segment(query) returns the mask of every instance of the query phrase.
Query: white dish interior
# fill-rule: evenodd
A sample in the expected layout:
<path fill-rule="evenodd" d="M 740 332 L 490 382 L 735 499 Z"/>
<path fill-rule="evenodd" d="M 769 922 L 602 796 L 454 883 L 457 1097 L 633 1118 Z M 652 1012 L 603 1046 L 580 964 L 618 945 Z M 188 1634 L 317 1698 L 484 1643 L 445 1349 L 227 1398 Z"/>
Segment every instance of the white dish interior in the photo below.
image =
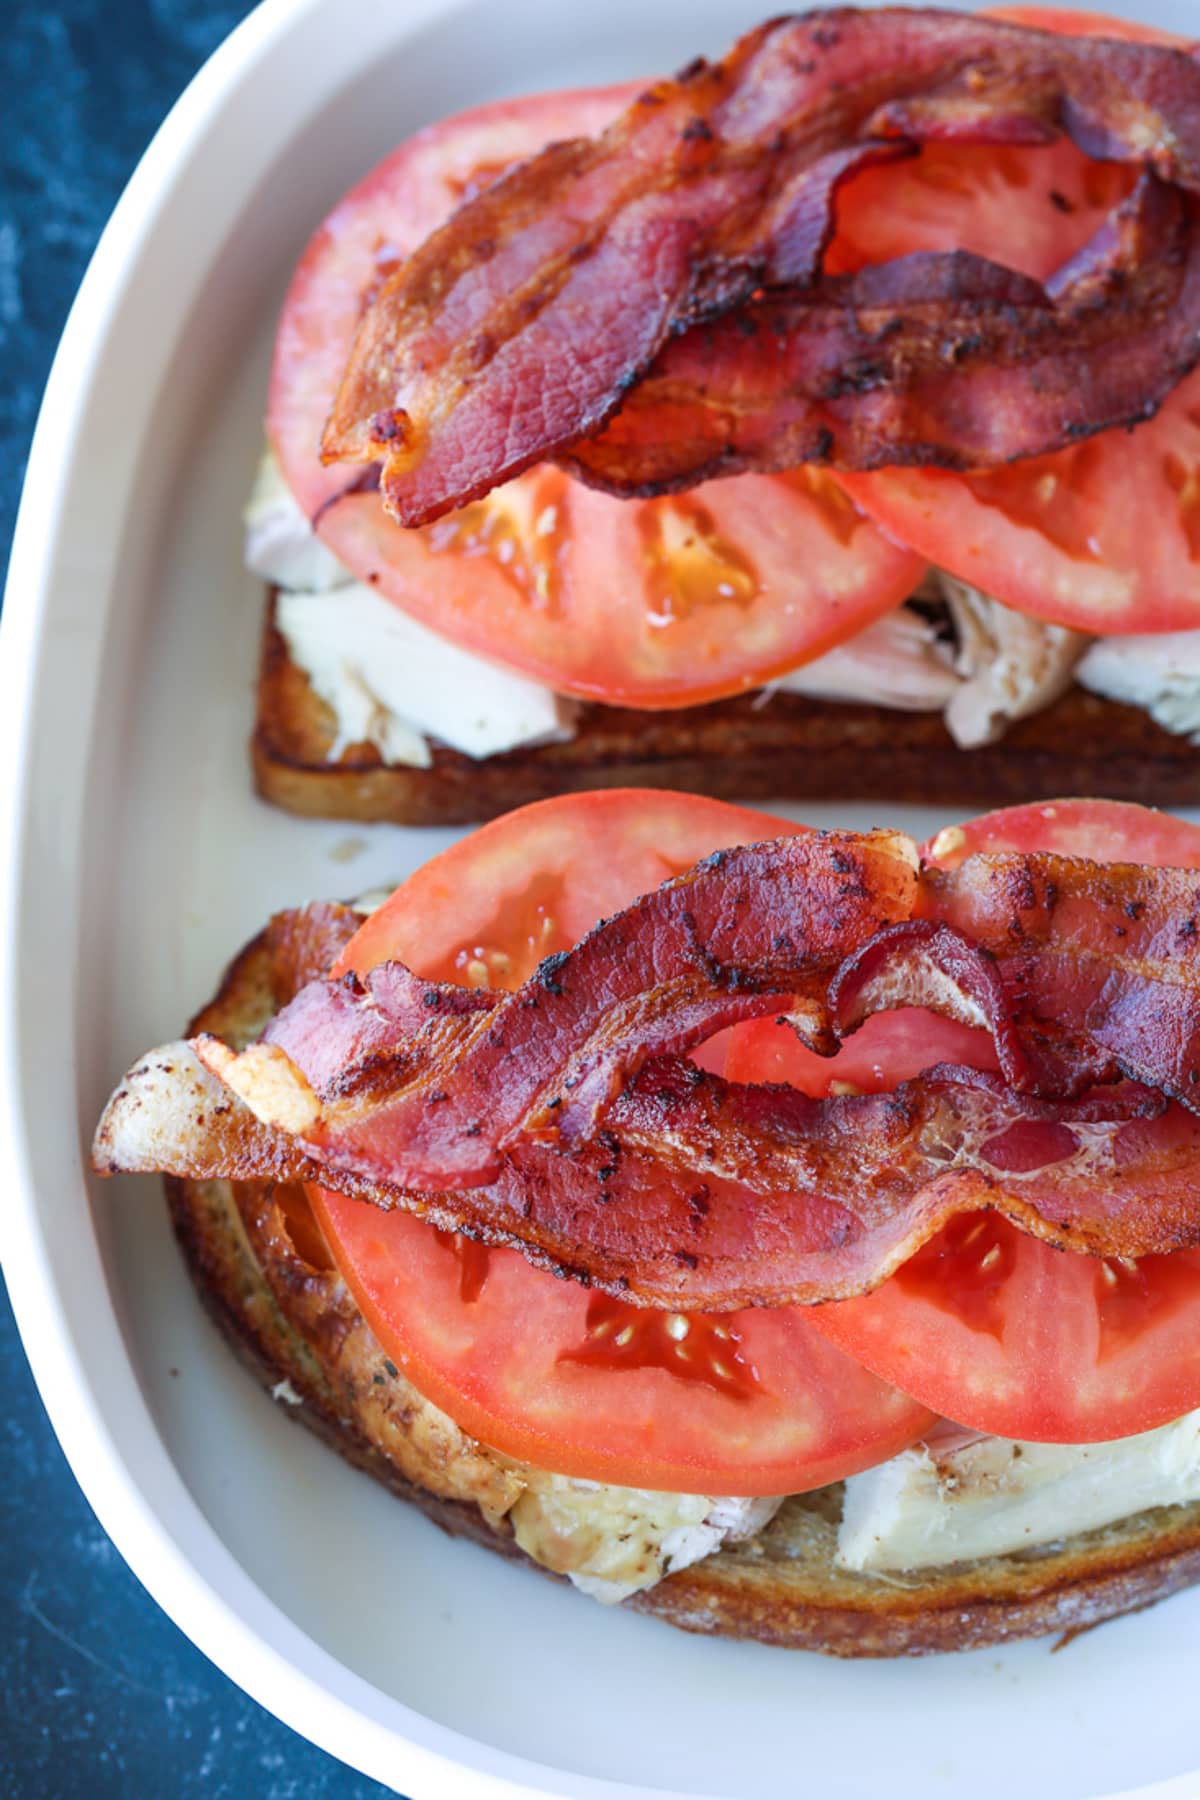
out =
<path fill-rule="evenodd" d="M 6 1266 L 30 1355 L 59 1434 L 103 1523 L 157 1599 L 219 1664 L 278 1714 L 349 1762 L 417 1797 L 522 1790 L 743 1796 L 772 1793 L 1009 1796 L 1015 1786 L 1076 1800 L 1175 1776 L 1190 1793 L 1200 1747 L 1190 1670 L 1200 1633 L 1200 1592 L 1105 1628 L 1053 1656 L 1048 1643 L 912 1663 L 855 1665 L 688 1637 L 581 1598 L 442 1535 L 298 1430 L 242 1373 L 198 1309 L 153 1182 L 87 1183 L 82 1160 L 102 1099 L 138 1051 L 177 1032 L 234 951 L 273 908 L 315 896 L 346 895 L 403 876 L 453 834 L 300 822 L 264 808 L 249 793 L 247 762 L 260 591 L 241 571 L 238 515 L 255 463 L 273 318 L 290 265 L 312 227 L 345 186 L 411 128 L 463 105 L 521 90 L 651 73 L 721 46 L 756 15 L 729 0 L 613 0 L 594 10 L 528 0 L 503 8 L 414 0 L 401 12 L 358 0 L 268 0 L 195 83 L 149 153 L 102 246 L 64 340 L 35 449 L 6 608 L 2 675 L 13 829 L 22 846 L 10 865 L 4 1142 Z M 879 808 L 806 808 L 816 823 L 874 824 Z M 889 818 L 923 835 L 951 817 L 893 808 Z M 1157 0 L 1157 21 L 1186 30 L 1193 0 Z"/>

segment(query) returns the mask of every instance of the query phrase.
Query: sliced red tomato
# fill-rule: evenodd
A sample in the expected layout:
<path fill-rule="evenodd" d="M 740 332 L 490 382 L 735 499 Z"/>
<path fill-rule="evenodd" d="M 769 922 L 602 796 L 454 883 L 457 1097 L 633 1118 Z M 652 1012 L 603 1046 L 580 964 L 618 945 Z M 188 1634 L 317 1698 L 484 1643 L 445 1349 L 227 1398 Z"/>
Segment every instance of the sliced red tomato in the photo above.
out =
<path fill-rule="evenodd" d="M 975 475 L 898 468 L 841 478 L 847 491 L 889 533 L 962 579 L 1025 613 L 1101 635 L 1196 628 L 1200 620 L 1200 382 L 1200 372 L 1182 382 L 1153 420 L 1132 430 L 1102 433 L 1069 450 Z M 1090 161 L 1066 141 L 1043 149 L 929 147 L 911 162 L 872 169 L 845 186 L 840 201 L 838 237 L 831 252 L 835 267 L 856 267 L 922 249 L 966 248 L 1043 279 L 1078 249 L 1133 183 L 1133 170 Z M 1109 36 L 1183 41 L 1107 17 L 1028 7 L 1003 10 L 1014 21 L 1074 33 L 1103 29 Z"/>
<path fill-rule="evenodd" d="M 636 1309 L 535 1270 L 518 1253 L 465 1244 L 415 1219 L 313 1189 L 313 1204 L 336 1261 L 386 1352 L 422 1392 L 481 1440 L 518 1459 L 573 1476 L 666 1491 L 767 1494 L 817 1487 L 890 1456 L 928 1428 L 930 1414 L 836 1349 L 797 1308 L 687 1317 Z M 515 987 L 545 951 L 566 945 L 606 914 L 716 848 L 799 829 L 774 818 L 708 800 L 649 792 L 611 792 L 546 801 L 495 822 L 438 857 L 406 882 L 350 943 L 337 969 L 363 972 L 385 956 L 399 956 L 428 976 Z"/>
<path fill-rule="evenodd" d="M 344 494 L 356 471 L 323 467 L 316 452 L 322 426 L 348 356 L 366 290 L 445 217 L 473 183 L 555 139 L 599 130 L 638 89 L 615 88 L 542 96 L 481 108 L 426 130 L 402 145 L 338 205 L 309 244 L 289 289 L 277 338 L 267 428 L 290 486 L 327 545 L 354 574 L 423 623 L 470 649 L 567 693 L 646 708 L 683 706 L 749 689 L 830 649 L 902 601 L 920 578 L 923 561 L 882 535 L 830 477 L 815 469 L 713 482 L 686 494 L 645 501 L 615 500 L 576 483 L 553 467 L 539 467 L 430 527 L 406 532 L 386 516 L 375 493 Z"/>
<path fill-rule="evenodd" d="M 1148 1430 L 1200 1405 L 1200 1254 L 1189 1252 L 1131 1262 L 1062 1254 L 987 1213 L 956 1220 L 872 1295 L 815 1309 L 813 1322 L 844 1350 L 948 1417 L 981 1431 L 1038 1441 L 1090 1442 Z M 938 835 L 925 851 L 943 867 L 981 850 L 1045 851 L 1168 866 L 1200 867 L 1200 828 L 1136 806 L 1087 800 L 1005 809 Z M 764 1079 L 782 1065 L 753 1058 L 740 1046 L 727 1071 L 740 1080 Z M 892 1080 L 913 1071 L 915 1030 L 911 1017 L 903 1026 L 905 1054 L 883 1064 Z M 930 1021 L 929 1057 L 935 1061 L 945 1052 L 947 1023 Z M 869 1023 L 883 1034 L 898 1028 L 881 1016 Z"/>
<path fill-rule="evenodd" d="M 1162 867 L 1200 867 L 1200 827 L 1166 813 L 1136 804 L 1097 799 L 1068 799 L 1000 809 L 938 833 L 921 848 L 926 861 L 951 869 L 970 855 L 987 852 L 1048 853 L 1083 857 L 1100 862 L 1123 862 Z"/>

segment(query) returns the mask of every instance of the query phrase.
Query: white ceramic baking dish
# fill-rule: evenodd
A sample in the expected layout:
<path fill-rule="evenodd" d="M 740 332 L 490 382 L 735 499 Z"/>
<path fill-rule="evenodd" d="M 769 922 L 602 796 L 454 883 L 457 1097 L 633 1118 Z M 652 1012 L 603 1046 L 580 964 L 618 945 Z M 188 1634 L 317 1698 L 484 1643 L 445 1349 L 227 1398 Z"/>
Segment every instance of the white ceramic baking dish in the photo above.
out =
<path fill-rule="evenodd" d="M 238 511 L 255 461 L 272 322 L 291 261 L 341 189 L 410 129 L 456 107 L 509 92 L 658 71 L 729 40 L 755 13 L 735 0 L 509 1 L 266 0 L 202 71 L 159 132 L 113 217 L 73 310 L 46 395 L 24 496 L 0 640 L 3 1010 L 0 1115 L 4 1262 L 25 1342 L 56 1431 L 100 1519 L 146 1587 L 211 1658 L 273 1712 L 341 1758 L 419 1800 L 522 1792 L 618 1795 L 1006 1796 L 1016 1789 L 1072 1800 L 1171 1778 L 1154 1793 L 1195 1794 L 1200 1750 L 1194 1688 L 1200 1593 L 1108 1627 L 1053 1656 L 1047 1643 L 912 1664 L 854 1665 L 687 1637 L 579 1597 L 442 1536 L 298 1430 L 243 1375 L 202 1317 L 173 1247 L 156 1183 L 91 1184 L 84 1154 L 102 1099 L 135 1053 L 178 1030 L 228 957 L 274 906 L 396 879 L 443 844 L 449 834 L 301 823 L 253 800 L 245 761 L 259 594 L 240 569 Z M 1159 21 L 1185 30 L 1194 0 L 1156 0 Z M 905 821 L 921 832 L 945 821 L 911 809 Z"/>

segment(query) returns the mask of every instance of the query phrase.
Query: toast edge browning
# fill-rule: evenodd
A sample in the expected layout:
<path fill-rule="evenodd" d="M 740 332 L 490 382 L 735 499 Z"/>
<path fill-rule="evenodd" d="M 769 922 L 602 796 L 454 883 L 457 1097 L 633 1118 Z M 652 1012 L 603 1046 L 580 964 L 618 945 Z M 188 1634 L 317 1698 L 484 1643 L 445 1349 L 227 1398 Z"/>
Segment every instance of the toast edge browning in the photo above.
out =
<path fill-rule="evenodd" d="M 1200 750 L 1156 724 L 1145 712 L 1074 688 L 1046 709 L 1011 726 L 1000 743 L 964 752 L 954 743 L 940 716 L 774 693 L 766 702 L 759 693 L 677 711 L 649 712 L 584 704 L 573 739 L 478 760 L 436 745 L 430 769 L 385 765 L 372 745 L 351 746 L 333 763 L 334 718 L 293 661 L 274 622 L 274 594 L 267 595 L 251 756 L 257 792 L 271 804 L 303 816 L 416 825 L 474 824 L 524 804 L 563 793 L 618 786 L 655 786 L 733 800 L 864 800 L 982 808 L 1045 800 L 1076 793 L 1167 807 L 1200 804 Z"/>

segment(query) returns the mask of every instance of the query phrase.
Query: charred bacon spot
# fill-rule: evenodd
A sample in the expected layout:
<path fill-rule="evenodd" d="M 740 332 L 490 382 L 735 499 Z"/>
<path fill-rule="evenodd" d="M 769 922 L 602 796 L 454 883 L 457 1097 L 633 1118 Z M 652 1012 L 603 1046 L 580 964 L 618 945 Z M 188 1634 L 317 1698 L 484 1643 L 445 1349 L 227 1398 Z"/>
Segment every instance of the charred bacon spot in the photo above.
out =
<path fill-rule="evenodd" d="M 372 435 L 375 439 L 389 444 L 404 435 L 407 423 L 407 415 L 400 409 L 382 409 L 373 415 L 370 422 Z"/>
<path fill-rule="evenodd" d="M 559 978 L 570 959 L 570 952 L 562 951 L 551 954 L 539 962 L 535 971 L 535 979 L 552 995 L 561 996 L 564 991 L 563 985 Z"/>

